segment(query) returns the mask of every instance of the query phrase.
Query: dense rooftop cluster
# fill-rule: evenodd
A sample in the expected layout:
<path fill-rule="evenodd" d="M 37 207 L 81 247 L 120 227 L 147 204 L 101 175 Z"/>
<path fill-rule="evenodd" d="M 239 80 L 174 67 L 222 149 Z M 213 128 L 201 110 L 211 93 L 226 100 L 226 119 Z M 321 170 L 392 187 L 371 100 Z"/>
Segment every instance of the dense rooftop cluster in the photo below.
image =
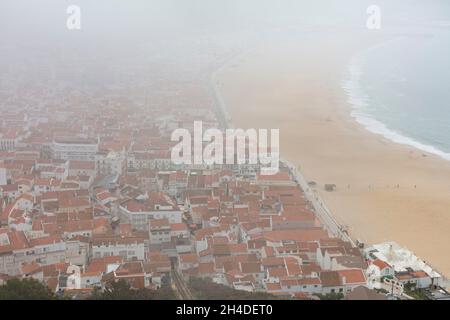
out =
<path fill-rule="evenodd" d="M 171 270 L 176 270 L 184 277 L 206 278 L 238 290 L 267 292 L 281 297 L 308 298 L 314 295 L 345 294 L 360 286 L 373 286 L 374 281 L 382 282 L 385 276 L 395 276 L 394 269 L 374 255 L 367 255 L 344 240 L 332 237 L 318 220 L 310 203 L 287 167 L 282 167 L 276 175 L 260 175 L 258 165 L 189 166 L 174 165 L 170 158 L 171 147 L 170 134 L 176 127 L 191 128 L 194 120 L 202 120 L 204 125 L 215 127 L 218 123 L 207 98 L 199 107 L 189 109 L 181 102 L 170 107 L 164 102 L 149 105 L 145 94 L 129 99 L 106 94 L 101 98 L 69 90 L 65 104 L 52 106 L 52 92 L 46 92 L 48 103 L 31 107 L 26 103 L 12 109 L 2 108 L 0 122 L 0 284 L 12 277 L 36 278 L 55 292 L 90 292 L 96 287 L 102 288 L 111 281 L 126 280 L 135 289 L 157 289 L 171 281 Z M 429 275 L 413 270 L 409 273 L 404 271 L 396 284 L 401 289 L 403 279 L 417 284 L 428 283 Z M 201 101 L 201 88 L 190 88 L 197 101 Z M 366 270 L 369 264 L 371 272 L 369 282 Z"/>

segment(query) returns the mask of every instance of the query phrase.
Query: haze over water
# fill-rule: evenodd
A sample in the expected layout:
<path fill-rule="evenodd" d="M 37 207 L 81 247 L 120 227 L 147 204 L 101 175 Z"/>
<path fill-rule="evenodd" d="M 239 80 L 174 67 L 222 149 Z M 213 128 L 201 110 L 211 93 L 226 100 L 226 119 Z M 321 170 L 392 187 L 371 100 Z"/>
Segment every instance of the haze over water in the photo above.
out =
<path fill-rule="evenodd" d="M 437 21 L 428 26 L 415 31 L 420 35 L 406 35 L 394 40 L 366 51 L 354 60 L 344 85 L 350 96 L 350 101 L 354 108 L 352 115 L 371 131 L 381 134 L 398 143 L 407 144 L 450 160 L 450 62 L 448 58 L 450 54 L 450 14 L 448 21 Z"/>

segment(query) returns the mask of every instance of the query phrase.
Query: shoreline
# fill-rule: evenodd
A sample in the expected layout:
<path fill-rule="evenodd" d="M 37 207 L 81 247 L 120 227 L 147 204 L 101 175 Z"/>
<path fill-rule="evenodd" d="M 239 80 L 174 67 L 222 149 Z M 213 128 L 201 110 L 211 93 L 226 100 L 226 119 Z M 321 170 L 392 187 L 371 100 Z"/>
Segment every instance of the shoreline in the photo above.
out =
<path fill-rule="evenodd" d="M 444 151 L 433 145 L 423 143 L 415 139 L 388 127 L 388 126 L 381 121 L 377 120 L 374 116 L 364 110 L 368 103 L 367 101 L 369 98 L 361 84 L 361 75 L 365 72 L 364 67 L 366 56 L 370 51 L 377 50 L 398 39 L 391 39 L 381 44 L 373 46 L 355 54 L 352 58 L 348 66 L 344 77 L 342 80 L 341 85 L 347 96 L 348 103 L 351 107 L 351 117 L 368 131 L 375 134 L 380 135 L 394 143 L 413 147 L 423 152 L 433 154 L 445 160 L 450 161 L 450 153 Z"/>
<path fill-rule="evenodd" d="M 433 265 L 446 277 L 450 272 L 450 258 L 438 254 L 445 252 L 449 237 L 445 228 L 450 226 L 450 222 L 443 211 L 450 203 L 445 193 L 446 179 L 450 179 L 450 165 L 432 153 L 424 159 L 422 153 L 410 146 L 397 144 L 380 135 L 370 132 L 352 117 L 352 106 L 348 104 L 347 97 L 340 84 L 345 70 L 342 69 L 343 61 L 350 62 L 355 53 L 373 45 L 380 39 L 366 41 L 362 47 L 350 38 L 351 50 L 338 48 L 337 61 L 326 62 L 324 66 L 315 66 L 316 56 L 326 52 L 327 47 L 337 48 L 332 39 L 327 39 L 314 48 L 315 42 L 297 46 L 284 43 L 256 51 L 234 63 L 233 68 L 220 69 L 217 86 L 227 103 L 227 112 L 232 116 L 233 124 L 243 128 L 280 128 L 281 136 L 281 158 L 300 166 L 303 176 L 318 183 L 318 188 L 327 183 L 336 183 L 339 189 L 333 193 L 317 190 L 340 225 L 348 226 L 350 236 L 366 243 L 377 243 L 392 240 L 402 244 Z M 421 212 L 429 206 L 429 220 L 425 219 Z M 275 92 L 273 88 L 280 88 L 280 83 L 288 88 L 280 93 Z M 296 60 L 296 53 L 306 56 L 306 61 Z M 426 233 L 419 230 L 426 227 Z M 275 113 L 273 106 L 278 104 Z M 439 181 L 433 184 L 434 177 Z M 433 186 L 426 192 L 428 185 Z M 289 50 L 280 50 L 286 46 Z M 385 221 L 393 220 L 386 225 Z"/>

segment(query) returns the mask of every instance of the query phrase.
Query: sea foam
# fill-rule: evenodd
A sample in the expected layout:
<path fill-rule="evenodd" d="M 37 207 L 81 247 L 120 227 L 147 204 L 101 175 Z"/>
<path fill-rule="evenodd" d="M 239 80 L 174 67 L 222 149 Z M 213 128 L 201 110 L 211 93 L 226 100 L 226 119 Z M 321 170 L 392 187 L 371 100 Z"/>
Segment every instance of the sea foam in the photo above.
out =
<path fill-rule="evenodd" d="M 369 108 L 378 107 L 370 105 L 370 98 L 363 88 L 361 79 L 364 71 L 364 66 L 366 62 L 366 57 L 368 52 L 379 48 L 387 44 L 386 43 L 366 50 L 354 56 L 349 64 L 348 69 L 342 82 L 342 87 L 347 95 L 347 100 L 352 108 L 351 115 L 355 120 L 369 131 L 373 133 L 381 135 L 395 143 L 410 146 L 427 153 L 434 154 L 446 160 L 450 160 L 450 154 L 438 149 L 434 146 L 422 143 L 412 138 L 406 136 L 388 127 L 383 123 L 375 119 L 368 111 Z"/>

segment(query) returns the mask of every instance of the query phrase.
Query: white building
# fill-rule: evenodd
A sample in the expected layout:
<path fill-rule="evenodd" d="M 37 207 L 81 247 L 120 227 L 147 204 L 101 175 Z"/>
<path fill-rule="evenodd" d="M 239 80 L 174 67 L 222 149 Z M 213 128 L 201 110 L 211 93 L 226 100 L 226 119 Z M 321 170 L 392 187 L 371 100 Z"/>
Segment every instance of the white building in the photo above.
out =
<path fill-rule="evenodd" d="M 14 276 L 21 274 L 21 268 L 24 263 L 38 263 L 41 265 L 48 265 L 56 263 L 65 262 L 66 243 L 57 237 L 45 237 L 28 240 L 23 232 L 19 231 L 10 231 L 10 232 L 0 234 L 0 273 L 6 274 Z"/>
<path fill-rule="evenodd" d="M 31 260 L 43 265 L 48 265 L 56 263 L 65 262 L 66 254 L 66 243 L 58 237 L 47 236 L 49 237 L 38 238 L 30 240 L 30 244 L 32 249 L 32 256 L 35 257 Z"/>
<path fill-rule="evenodd" d="M 137 169 L 135 170 L 144 169 L 150 169 L 165 170 L 178 169 L 172 161 L 170 156 L 170 152 L 162 152 L 158 153 L 152 152 L 154 153 L 132 153 L 128 155 L 127 161 L 127 165 L 129 169 Z"/>
<path fill-rule="evenodd" d="M 124 153 L 120 152 L 110 152 L 108 153 L 98 153 L 96 156 L 96 165 L 97 173 L 101 175 L 121 175 L 126 168 L 127 162 Z"/>
<path fill-rule="evenodd" d="M 66 241 L 66 261 L 72 264 L 80 266 L 85 266 L 88 261 L 90 250 L 89 242 L 82 241 L 74 239 Z"/>
<path fill-rule="evenodd" d="M 75 289 L 79 289 L 90 288 L 101 285 L 101 280 L 103 273 L 99 271 L 93 272 L 81 272 L 81 268 L 76 265 L 70 265 L 65 273 L 69 274 L 67 281 L 67 289 L 71 290 Z"/>
<path fill-rule="evenodd" d="M 149 224 L 149 234 L 150 244 L 158 244 L 171 242 L 171 226 L 169 223 L 168 219 L 162 219 L 158 220 L 151 220 Z"/>
<path fill-rule="evenodd" d="M 6 185 L 7 183 L 7 173 L 6 168 L 4 168 L 0 166 L 0 185 Z"/>
<path fill-rule="evenodd" d="M 376 244 L 365 249 L 364 252 L 365 257 L 370 261 L 375 261 L 378 259 L 385 262 L 395 270 L 396 277 L 404 277 L 416 282 L 422 287 L 426 284 L 430 285 L 432 284 L 445 287 L 447 284 L 447 280 L 430 266 L 420 259 L 411 251 L 394 242 L 386 242 L 384 243 Z M 418 272 L 424 272 L 427 276 L 428 279 L 424 279 L 421 275 L 420 280 L 416 281 Z M 410 273 L 410 276 L 406 277 L 406 273 Z"/>
<path fill-rule="evenodd" d="M 105 239 L 101 238 L 92 240 L 91 251 L 92 257 L 96 259 L 111 256 L 120 256 L 127 260 L 144 260 L 145 256 L 145 252 L 144 239 L 133 237 L 122 238 L 120 237 L 113 237 Z"/>
<path fill-rule="evenodd" d="M 18 142 L 16 138 L 3 136 L 0 135 L 0 151 L 6 151 L 13 150 L 16 148 L 17 142 Z"/>
<path fill-rule="evenodd" d="M 98 140 L 76 139 L 71 139 L 73 140 L 65 139 L 54 140 L 51 146 L 51 150 L 53 158 L 57 159 L 70 160 L 91 161 L 95 161 L 95 156 L 98 151 Z"/>
<path fill-rule="evenodd" d="M 142 202 L 135 200 L 129 200 L 123 203 L 119 207 L 119 213 L 123 219 L 131 224 L 133 229 L 144 231 L 148 231 L 149 224 L 150 220 L 167 219 L 170 224 L 181 223 L 182 221 L 182 212 L 171 199 L 158 193 L 155 197 Z"/>
<path fill-rule="evenodd" d="M 73 161 L 69 161 L 68 168 L 68 176 L 90 176 L 95 177 L 96 175 L 95 161 L 81 161 L 71 160 Z"/>

